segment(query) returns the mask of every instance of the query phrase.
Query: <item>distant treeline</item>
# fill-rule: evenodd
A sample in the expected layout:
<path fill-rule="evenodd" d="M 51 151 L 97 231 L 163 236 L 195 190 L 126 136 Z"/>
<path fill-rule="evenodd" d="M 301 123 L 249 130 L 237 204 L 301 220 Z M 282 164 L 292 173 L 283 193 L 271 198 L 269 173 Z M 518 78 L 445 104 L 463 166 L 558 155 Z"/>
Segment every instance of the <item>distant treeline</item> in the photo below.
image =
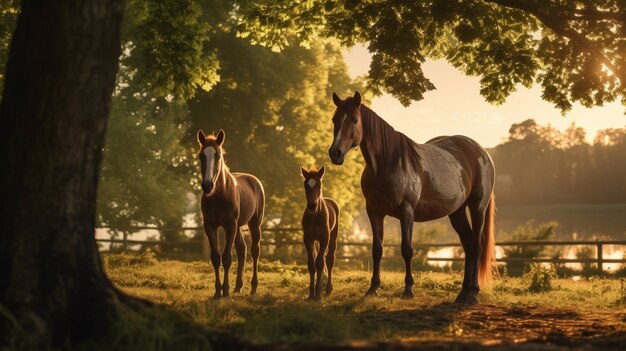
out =
<path fill-rule="evenodd" d="M 609 203 L 626 202 L 626 128 L 608 129 L 599 131 L 591 145 L 585 140 L 586 130 L 573 124 L 563 133 L 549 125 L 545 126 L 538 125 L 532 118 L 520 123 L 514 124 L 510 127 L 508 140 L 489 151 L 496 165 L 497 173 L 496 194 L 500 202 L 515 204 L 552 203 Z"/>

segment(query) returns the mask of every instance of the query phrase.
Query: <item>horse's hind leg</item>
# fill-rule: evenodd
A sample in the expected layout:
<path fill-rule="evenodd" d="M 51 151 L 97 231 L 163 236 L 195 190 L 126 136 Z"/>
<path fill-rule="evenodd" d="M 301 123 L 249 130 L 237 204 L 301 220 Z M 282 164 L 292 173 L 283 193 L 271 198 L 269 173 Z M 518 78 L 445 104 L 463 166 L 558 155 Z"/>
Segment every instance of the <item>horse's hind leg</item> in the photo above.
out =
<path fill-rule="evenodd" d="M 477 297 L 480 290 L 479 281 L 479 263 L 482 252 L 484 248 L 485 237 L 483 233 L 485 221 L 485 216 L 489 198 L 487 196 L 487 202 L 474 205 L 470 204 L 469 206 L 472 223 L 472 233 L 471 240 L 469 244 L 473 253 L 470 263 L 471 265 L 469 287 L 466 303 L 470 304 L 474 304 L 478 303 Z"/>
<path fill-rule="evenodd" d="M 237 274 L 236 283 L 234 291 L 236 293 L 240 293 L 243 286 L 244 276 L 245 271 L 246 249 L 246 244 L 244 240 L 241 228 L 238 228 L 237 231 L 234 244 L 237 255 L 238 264 L 237 269 Z"/>
<path fill-rule="evenodd" d="M 328 273 L 328 279 L 326 287 L 326 296 L 328 296 L 332 293 L 333 289 L 332 282 L 332 271 L 334 266 L 335 258 L 335 253 L 337 244 L 338 230 L 338 223 L 331 232 L 329 244 L 328 251 L 326 259 L 326 265 Z"/>
<path fill-rule="evenodd" d="M 454 229 L 458 233 L 465 255 L 464 276 L 462 288 L 455 301 L 457 303 L 466 303 L 469 292 L 469 288 L 471 279 L 470 268 L 475 256 L 478 256 L 473 250 L 471 243 L 473 233 L 471 228 L 465 211 L 466 206 L 463 206 L 449 216 L 450 221 Z"/>
<path fill-rule="evenodd" d="M 251 235 L 251 253 L 253 261 L 253 274 L 251 284 L 251 295 L 256 294 L 258 283 L 258 262 L 260 254 L 260 248 L 261 232 L 260 223 L 249 223 L 249 228 Z"/>
<path fill-rule="evenodd" d="M 414 208 L 409 204 L 407 203 L 403 205 L 400 219 L 401 225 L 401 248 L 402 256 L 405 262 L 405 289 L 402 296 L 405 298 L 415 297 L 411 287 L 414 285 L 414 279 L 412 275 L 411 264 L 414 252 L 412 246 L 412 233 L 414 217 Z"/>

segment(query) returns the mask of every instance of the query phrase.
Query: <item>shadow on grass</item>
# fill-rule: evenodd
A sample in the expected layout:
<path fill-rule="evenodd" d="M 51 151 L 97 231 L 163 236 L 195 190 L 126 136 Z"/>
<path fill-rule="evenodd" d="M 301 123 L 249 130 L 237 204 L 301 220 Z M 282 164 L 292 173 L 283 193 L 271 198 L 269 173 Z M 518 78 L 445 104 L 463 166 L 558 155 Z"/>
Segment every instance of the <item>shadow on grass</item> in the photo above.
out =
<path fill-rule="evenodd" d="M 391 310 L 389 311 L 381 310 L 373 312 L 366 312 L 358 315 L 359 321 L 364 325 L 369 325 L 373 327 L 378 327 L 383 326 L 394 330 L 394 334 L 409 336 L 425 332 L 432 332 L 433 334 L 454 335 L 456 326 L 456 317 L 469 306 L 461 304 L 457 304 L 449 302 L 444 302 L 431 306 L 426 306 L 422 308 L 414 309 Z"/>

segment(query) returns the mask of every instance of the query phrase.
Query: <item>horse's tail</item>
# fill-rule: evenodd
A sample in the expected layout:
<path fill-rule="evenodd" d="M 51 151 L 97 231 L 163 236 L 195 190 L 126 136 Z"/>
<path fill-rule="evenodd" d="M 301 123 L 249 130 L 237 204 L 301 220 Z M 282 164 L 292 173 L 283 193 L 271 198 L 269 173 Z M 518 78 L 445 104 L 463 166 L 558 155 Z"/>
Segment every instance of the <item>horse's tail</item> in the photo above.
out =
<path fill-rule="evenodd" d="M 478 272 L 479 284 L 481 287 L 490 282 L 492 278 L 492 270 L 495 265 L 495 228 L 494 224 L 495 210 L 495 195 L 492 194 L 485 214 L 484 235 L 484 242 L 479 264 L 479 274 Z"/>

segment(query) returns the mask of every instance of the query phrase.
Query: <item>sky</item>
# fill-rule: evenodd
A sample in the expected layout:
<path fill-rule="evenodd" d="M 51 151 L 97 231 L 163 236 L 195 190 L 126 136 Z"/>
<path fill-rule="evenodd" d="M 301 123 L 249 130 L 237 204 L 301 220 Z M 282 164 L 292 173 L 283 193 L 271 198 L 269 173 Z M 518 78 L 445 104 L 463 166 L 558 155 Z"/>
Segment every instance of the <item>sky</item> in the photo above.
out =
<path fill-rule="evenodd" d="M 587 131 L 587 141 L 592 142 L 598 130 L 609 128 L 624 128 L 626 124 L 625 107 L 617 102 L 589 109 L 577 104 L 564 117 L 552 104 L 541 100 L 541 88 L 535 84 L 530 90 L 521 86 L 501 105 L 488 104 L 479 93 L 479 78 L 466 76 L 442 59 L 441 61 L 426 61 L 423 66 L 423 72 L 438 89 L 426 93 L 423 100 L 415 102 L 408 107 L 402 106 L 395 98 L 387 94 L 373 99 L 370 107 L 395 128 L 419 143 L 423 143 L 435 136 L 461 134 L 471 137 L 486 147 L 493 147 L 507 138 L 510 125 L 533 117 L 541 125 L 550 124 L 560 130 L 564 130 L 572 123 L 582 127 Z M 350 73 L 353 78 L 367 73 L 371 57 L 365 47 L 357 46 L 343 53 Z"/>

